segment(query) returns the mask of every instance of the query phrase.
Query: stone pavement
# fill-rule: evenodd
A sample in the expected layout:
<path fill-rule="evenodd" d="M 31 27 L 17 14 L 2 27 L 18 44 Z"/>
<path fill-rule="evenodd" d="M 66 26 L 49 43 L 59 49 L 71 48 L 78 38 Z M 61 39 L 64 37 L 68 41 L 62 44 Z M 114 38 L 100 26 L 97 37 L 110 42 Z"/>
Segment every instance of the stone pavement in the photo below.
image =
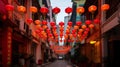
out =
<path fill-rule="evenodd" d="M 63 60 L 57 60 L 52 63 L 48 64 L 45 66 L 43 67 L 74 67 L 72 65 L 67 62 L 69 61 Z"/>

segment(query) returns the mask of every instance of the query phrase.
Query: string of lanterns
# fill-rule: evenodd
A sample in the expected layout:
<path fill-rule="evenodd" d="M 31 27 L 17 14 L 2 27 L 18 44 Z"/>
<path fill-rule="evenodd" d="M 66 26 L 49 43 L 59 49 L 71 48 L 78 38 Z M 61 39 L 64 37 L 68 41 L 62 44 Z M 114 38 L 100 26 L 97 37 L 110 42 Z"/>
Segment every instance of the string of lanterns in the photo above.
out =
<path fill-rule="evenodd" d="M 91 29 L 93 29 L 95 27 L 94 24 L 99 24 L 100 22 L 100 20 L 96 18 L 97 19 L 91 20 L 87 20 L 86 19 L 85 24 L 81 24 L 83 23 L 81 21 L 77 21 L 75 25 L 73 26 L 72 27 L 72 22 L 70 21 L 69 20 L 67 24 L 67 28 L 64 32 L 64 22 L 60 21 L 62 22 L 59 22 L 59 26 L 58 27 L 54 21 L 50 22 L 49 23 L 51 27 L 50 30 L 47 25 L 48 23 L 44 18 L 42 21 L 38 20 L 33 21 L 32 19 L 27 19 L 27 23 L 30 24 L 33 22 L 35 23 L 37 30 L 35 32 L 41 39 L 42 40 L 51 42 L 50 41 L 57 43 L 59 42 L 59 37 L 61 38 L 60 41 L 61 42 L 66 42 L 64 43 L 69 42 L 69 43 L 76 42 L 80 42 L 86 38 Z M 71 48 L 70 44 L 69 46 L 65 46 L 65 45 L 61 47 L 62 46 L 56 45 L 58 46 L 53 45 L 53 47 L 51 44 L 51 49 L 53 49 L 54 50 L 56 54 L 64 54 L 68 53 Z M 49 11 L 47 7 L 41 7 L 39 11 L 40 11 L 43 16 L 45 16 Z M 94 5 L 91 5 L 88 9 L 89 12 L 94 13 L 97 9 L 98 8 Z M 20 13 L 24 13 L 26 12 L 26 8 L 23 6 L 18 6 L 17 9 Z M 84 7 L 78 7 L 76 10 L 77 13 L 81 15 L 81 14 L 85 12 L 85 11 Z M 104 11 L 108 10 L 110 8 L 109 5 L 110 4 L 104 4 L 101 6 L 101 10 Z M 60 8 L 56 7 L 52 9 L 52 12 L 56 15 L 61 12 Z M 38 12 L 38 9 L 36 7 L 32 6 L 31 5 L 30 10 L 33 14 L 34 13 Z M 14 6 L 10 5 L 6 5 L 6 10 L 8 11 L 12 11 L 14 10 Z M 68 15 L 72 12 L 72 8 L 71 7 L 67 7 L 65 10 L 65 13 L 69 14 Z M 64 40 L 61 39 L 64 37 Z M 58 32 L 59 29 L 59 34 Z M 64 33 L 65 31 L 65 35 Z"/>

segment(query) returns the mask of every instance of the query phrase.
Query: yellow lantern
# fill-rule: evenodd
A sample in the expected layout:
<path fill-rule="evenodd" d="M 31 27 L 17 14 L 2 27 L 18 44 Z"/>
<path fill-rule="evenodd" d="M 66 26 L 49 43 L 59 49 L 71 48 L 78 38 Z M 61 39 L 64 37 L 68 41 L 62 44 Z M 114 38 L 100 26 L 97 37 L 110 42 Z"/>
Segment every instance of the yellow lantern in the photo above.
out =
<path fill-rule="evenodd" d="M 97 7 L 94 5 L 92 5 L 88 8 L 89 12 L 93 12 L 97 10 Z"/>
<path fill-rule="evenodd" d="M 30 10 L 31 12 L 36 13 L 38 11 L 36 7 L 32 6 L 31 5 Z"/>
<path fill-rule="evenodd" d="M 90 41 L 90 44 L 95 44 L 97 42 L 95 41 Z"/>
<path fill-rule="evenodd" d="M 19 12 L 20 12 L 24 13 L 26 10 L 27 9 L 23 6 L 18 6 L 17 8 Z"/>
<path fill-rule="evenodd" d="M 84 13 L 85 10 L 84 7 L 78 7 L 76 11 L 76 12 L 80 14 Z"/>

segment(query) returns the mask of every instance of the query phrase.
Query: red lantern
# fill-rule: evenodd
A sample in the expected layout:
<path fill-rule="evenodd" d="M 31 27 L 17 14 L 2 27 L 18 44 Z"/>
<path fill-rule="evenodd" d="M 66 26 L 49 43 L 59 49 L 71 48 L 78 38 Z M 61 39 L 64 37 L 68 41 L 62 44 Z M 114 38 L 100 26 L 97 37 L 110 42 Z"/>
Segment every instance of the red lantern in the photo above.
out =
<path fill-rule="evenodd" d="M 62 26 L 64 25 L 64 22 L 60 22 L 59 25 Z"/>
<path fill-rule="evenodd" d="M 81 21 L 77 21 L 76 24 L 78 26 L 79 26 L 83 23 Z"/>
<path fill-rule="evenodd" d="M 91 20 L 87 20 L 86 19 L 85 24 L 90 25 L 91 24 Z"/>
<path fill-rule="evenodd" d="M 54 14 L 58 14 L 60 12 L 60 8 L 56 7 L 52 9 L 52 10 Z"/>
<path fill-rule="evenodd" d="M 47 21 L 45 20 L 43 20 L 42 23 L 43 25 L 47 25 Z"/>
<path fill-rule="evenodd" d="M 30 24 L 34 21 L 32 19 L 27 19 L 28 24 Z"/>
<path fill-rule="evenodd" d="M 45 15 L 46 14 L 48 13 L 48 8 L 46 7 L 41 7 L 40 12 Z"/>
<path fill-rule="evenodd" d="M 14 10 L 14 6 L 10 5 L 6 5 L 5 7 L 7 11 L 13 11 Z"/>
<path fill-rule="evenodd" d="M 92 20 L 95 22 L 93 23 L 99 24 L 101 22 L 99 21 L 101 20 L 97 19 Z"/>
<path fill-rule="evenodd" d="M 52 26 L 55 26 L 55 22 L 50 22 L 51 27 Z"/>
<path fill-rule="evenodd" d="M 66 13 L 69 14 L 72 12 L 72 8 L 71 7 L 67 7 L 65 10 Z"/>
<path fill-rule="evenodd" d="M 76 12 L 80 14 L 84 13 L 85 9 L 82 7 L 78 7 L 76 11 Z"/>
<path fill-rule="evenodd" d="M 88 8 L 89 12 L 93 12 L 97 10 L 97 7 L 94 5 L 92 5 Z"/>
<path fill-rule="evenodd" d="M 53 29 L 56 30 L 57 28 L 57 26 L 53 26 Z"/>
<path fill-rule="evenodd" d="M 72 22 L 70 20 L 68 23 L 69 26 L 72 26 Z"/>
<path fill-rule="evenodd" d="M 38 11 L 36 7 L 32 6 L 31 5 L 30 10 L 31 12 L 36 13 Z"/>
<path fill-rule="evenodd" d="M 101 6 L 101 10 L 104 11 L 108 10 L 110 8 L 109 4 L 104 4 Z"/>

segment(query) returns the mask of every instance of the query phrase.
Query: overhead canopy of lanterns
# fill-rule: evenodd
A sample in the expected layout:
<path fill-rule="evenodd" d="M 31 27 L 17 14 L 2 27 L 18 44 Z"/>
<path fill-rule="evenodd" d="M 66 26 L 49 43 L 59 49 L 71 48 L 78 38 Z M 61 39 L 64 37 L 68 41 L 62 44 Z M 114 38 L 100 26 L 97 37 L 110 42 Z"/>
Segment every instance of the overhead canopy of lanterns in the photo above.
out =
<path fill-rule="evenodd" d="M 55 42 L 55 45 L 52 46 L 51 44 L 51 49 L 53 49 L 54 50 L 56 54 L 65 54 L 70 50 L 71 46 L 72 45 L 66 46 L 65 45 L 61 47 L 61 46 L 58 45 L 59 40 L 60 42 L 62 42 L 66 43 L 67 42 L 71 43 L 74 42 L 80 42 L 86 38 L 91 29 L 93 29 L 95 27 L 94 24 L 99 24 L 100 22 L 100 20 L 96 18 L 97 19 L 91 20 L 86 20 L 84 24 L 83 23 L 82 21 L 77 21 L 75 25 L 73 26 L 71 21 L 68 21 L 67 25 L 67 29 L 65 31 L 64 29 L 65 25 L 64 27 L 64 22 L 60 21 L 62 22 L 59 22 L 59 26 L 55 24 L 57 23 L 55 21 L 47 22 L 44 18 L 43 20 L 39 20 L 39 19 L 34 21 L 31 19 L 27 19 L 27 23 L 30 24 L 33 22 L 35 23 L 36 27 L 37 28 L 35 32 L 41 39 L 42 40 L 50 42 L 51 40 L 51 42 Z M 49 11 L 47 7 L 41 7 L 39 11 L 40 11 L 42 15 L 46 15 Z M 98 8 L 94 5 L 91 5 L 88 9 L 89 12 L 94 13 L 97 9 Z M 85 11 L 84 7 L 78 7 L 76 10 L 76 12 L 80 14 L 80 15 L 85 12 Z M 104 11 L 108 10 L 109 9 L 109 5 L 108 4 L 104 4 L 101 6 L 101 10 Z M 23 6 L 18 6 L 18 8 L 17 8 L 19 12 L 24 13 L 26 10 L 27 9 Z M 59 13 L 60 12 L 60 8 L 56 7 L 52 9 L 53 14 L 55 14 L 55 15 Z M 34 13 L 38 12 L 38 9 L 36 7 L 32 6 L 31 5 L 30 10 L 33 14 Z M 15 10 L 13 9 L 15 8 L 11 5 L 6 5 L 6 10 L 11 11 Z M 65 10 L 65 11 L 68 15 L 72 12 L 72 8 L 71 7 L 67 7 Z M 49 29 L 48 26 L 46 25 L 50 24 L 50 25 Z M 61 39 L 64 37 L 64 40 Z M 59 46 L 54 46 L 57 45 Z M 60 40 L 59 39 L 60 37 Z"/>

